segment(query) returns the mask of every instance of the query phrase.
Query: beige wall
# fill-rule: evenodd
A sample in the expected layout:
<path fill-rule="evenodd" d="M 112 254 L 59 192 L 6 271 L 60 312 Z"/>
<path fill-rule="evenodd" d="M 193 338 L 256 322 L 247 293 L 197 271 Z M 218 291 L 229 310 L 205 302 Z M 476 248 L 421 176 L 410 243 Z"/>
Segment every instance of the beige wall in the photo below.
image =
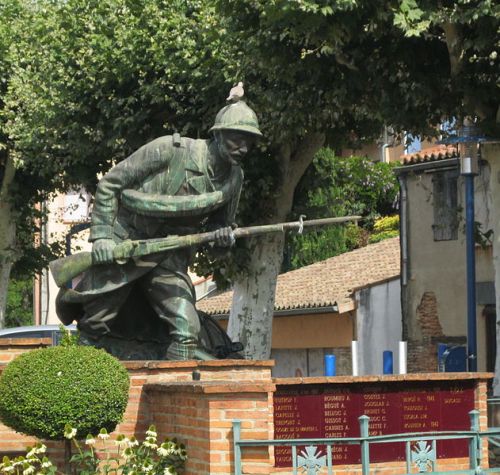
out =
<path fill-rule="evenodd" d="M 339 314 L 335 313 L 298 315 L 273 317 L 273 326 L 272 349 L 306 349 L 317 348 L 350 347 L 354 336 L 353 331 L 353 318 L 351 313 Z M 227 319 L 218 322 L 225 330 L 227 327 Z"/>
<path fill-rule="evenodd" d="M 437 313 L 438 322 L 432 322 L 434 335 L 439 337 L 439 324 L 445 337 L 466 337 L 467 306 L 466 293 L 466 257 L 464 227 L 464 213 L 462 213 L 459 227 L 458 240 L 442 241 L 434 241 L 433 228 L 433 195 L 432 173 L 421 173 L 408 176 L 407 184 L 408 192 L 408 252 L 409 258 L 407 295 L 408 299 L 406 308 L 409 336 L 418 339 L 429 335 L 430 324 L 424 328 L 418 314 L 424 304 L 424 294 L 428 296 L 432 293 L 435 297 L 434 309 Z M 476 178 L 476 220 L 482 221 L 484 230 L 490 229 L 493 225 L 489 221 L 491 207 L 488 190 L 489 169 L 485 168 L 481 176 Z M 494 276 L 491 248 L 483 249 L 476 245 L 476 282 L 494 281 Z M 482 307 L 478 307 L 477 316 L 478 353 L 478 370 L 485 370 L 486 359 L 484 319 L 481 315 Z M 458 208 L 464 210 L 464 184 L 462 178 L 458 178 Z"/>
<path fill-rule="evenodd" d="M 85 220 L 87 216 L 88 207 L 85 202 L 78 198 L 78 194 L 68 197 L 64 195 L 57 195 L 50 201 L 46 202 L 47 209 L 49 213 L 49 218 L 44 231 L 44 238 L 49 242 L 60 242 L 64 245 L 66 235 L 69 231 L 72 225 L 79 223 Z M 58 290 L 58 288 L 47 269 L 43 274 L 36 279 L 35 284 L 35 321 L 39 324 L 60 324 L 59 320 L 55 312 L 55 300 Z M 90 245 L 88 242 L 88 231 L 83 231 L 73 236 L 72 241 L 72 252 L 76 252 L 82 250 L 90 250 Z"/>

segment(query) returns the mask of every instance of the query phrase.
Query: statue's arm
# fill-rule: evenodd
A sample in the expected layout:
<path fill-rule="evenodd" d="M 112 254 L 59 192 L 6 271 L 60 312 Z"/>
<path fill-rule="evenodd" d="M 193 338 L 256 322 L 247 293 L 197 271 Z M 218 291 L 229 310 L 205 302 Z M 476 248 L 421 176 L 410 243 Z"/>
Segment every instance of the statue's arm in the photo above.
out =
<path fill-rule="evenodd" d="M 113 224 L 117 214 L 121 192 L 127 188 L 133 188 L 135 184 L 139 183 L 156 169 L 162 168 L 168 158 L 168 150 L 161 146 L 157 139 L 139 149 L 130 156 L 111 169 L 99 182 L 96 192 L 92 214 L 92 220 L 89 241 L 93 242 L 100 239 L 113 239 Z"/>
<path fill-rule="evenodd" d="M 233 192 L 233 195 L 229 202 L 210 216 L 207 225 L 208 229 L 216 231 L 215 245 L 211 247 L 210 252 L 214 257 L 221 258 L 228 254 L 229 248 L 233 246 L 235 242 L 233 231 L 237 226 L 235 222 L 236 213 L 241 191 L 241 186 L 243 179 L 243 175 L 242 173 Z"/>

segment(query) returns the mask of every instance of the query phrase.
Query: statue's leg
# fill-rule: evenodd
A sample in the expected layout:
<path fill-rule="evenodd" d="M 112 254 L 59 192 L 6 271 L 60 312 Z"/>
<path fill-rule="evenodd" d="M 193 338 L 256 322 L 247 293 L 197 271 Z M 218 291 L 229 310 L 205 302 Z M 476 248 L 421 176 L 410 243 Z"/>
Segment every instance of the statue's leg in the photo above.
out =
<path fill-rule="evenodd" d="M 141 279 L 141 284 L 143 291 L 159 318 L 167 322 L 170 330 L 171 342 L 167 350 L 167 358 L 173 360 L 202 359 L 211 359 L 209 355 L 202 355 L 197 351 L 200 322 L 195 307 L 195 295 L 193 286 L 188 276 L 184 273 L 170 271 L 160 265 Z"/>
<path fill-rule="evenodd" d="M 110 333 L 110 326 L 112 322 L 117 316 L 120 309 L 131 290 L 131 286 L 126 285 L 113 291 L 101 294 L 83 304 L 84 314 L 78 323 L 78 329 L 91 336 L 98 337 Z"/>

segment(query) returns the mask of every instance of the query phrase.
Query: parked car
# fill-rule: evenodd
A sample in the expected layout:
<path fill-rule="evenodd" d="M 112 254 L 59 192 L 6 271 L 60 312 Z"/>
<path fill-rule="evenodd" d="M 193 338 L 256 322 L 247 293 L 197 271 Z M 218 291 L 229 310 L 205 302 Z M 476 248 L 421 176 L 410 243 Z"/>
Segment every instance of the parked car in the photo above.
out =
<path fill-rule="evenodd" d="M 203 349 L 217 358 L 222 359 L 239 359 L 243 358 L 239 352 L 243 350 L 242 344 L 232 342 L 226 333 L 211 316 L 203 312 L 199 312 L 201 327 L 199 338 L 200 345 Z M 60 325 L 40 325 L 38 326 L 27 326 L 8 328 L 0 331 L 0 339 L 5 338 L 51 338 L 54 346 L 59 344 L 61 337 Z M 78 332 L 75 324 L 64 327 L 74 333 Z"/>
<path fill-rule="evenodd" d="M 35 326 L 26 326 L 14 327 L 0 330 L 0 339 L 9 338 L 51 338 L 54 346 L 58 345 L 61 339 L 60 325 L 37 325 Z M 65 327 L 73 333 L 77 332 L 76 325 L 72 325 Z"/>

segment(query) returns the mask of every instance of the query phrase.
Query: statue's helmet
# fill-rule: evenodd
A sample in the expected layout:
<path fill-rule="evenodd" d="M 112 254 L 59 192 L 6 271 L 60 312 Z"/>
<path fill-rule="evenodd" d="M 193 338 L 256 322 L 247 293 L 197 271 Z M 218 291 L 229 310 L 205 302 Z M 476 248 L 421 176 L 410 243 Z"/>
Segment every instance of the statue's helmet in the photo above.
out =
<path fill-rule="evenodd" d="M 262 133 L 260 132 L 257 117 L 255 113 L 244 101 L 238 100 L 238 101 L 230 104 L 222 108 L 217 115 L 213 126 L 210 130 L 210 132 L 229 130 L 241 131 L 261 137 Z"/>

